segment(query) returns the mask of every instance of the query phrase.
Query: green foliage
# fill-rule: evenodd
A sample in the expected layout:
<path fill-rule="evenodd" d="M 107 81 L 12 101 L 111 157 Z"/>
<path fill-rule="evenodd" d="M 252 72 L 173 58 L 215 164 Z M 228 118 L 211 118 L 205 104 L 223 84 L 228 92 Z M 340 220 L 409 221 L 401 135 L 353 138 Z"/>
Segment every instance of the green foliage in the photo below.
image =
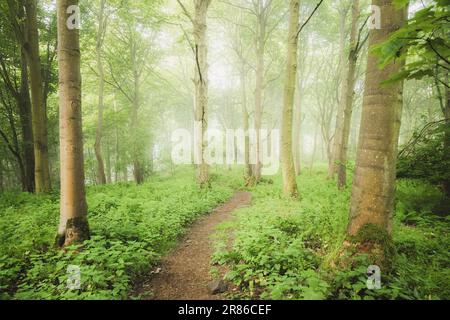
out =
<path fill-rule="evenodd" d="M 214 256 L 214 262 L 231 265 L 233 270 L 226 276 L 242 289 L 248 296 L 272 299 L 326 299 L 329 286 L 320 268 L 324 260 L 323 251 L 332 252 L 338 249 L 336 245 L 344 240 L 347 215 L 336 215 L 336 209 L 342 212 L 347 211 L 348 194 L 338 192 L 332 183 L 318 183 L 310 176 L 305 176 L 299 184 L 301 188 L 302 202 L 287 200 L 281 195 L 280 178 L 275 179 L 274 184 L 262 184 L 251 190 L 254 196 L 252 207 L 240 210 L 236 213 L 237 219 L 235 223 L 235 242 L 232 250 L 226 251 L 222 245 Z M 319 172 L 319 179 L 325 179 L 327 173 Z"/>
<path fill-rule="evenodd" d="M 385 67 L 395 59 L 405 60 L 408 55 L 408 62 L 404 70 L 392 77 L 387 83 L 403 79 L 421 79 L 426 76 L 436 77 L 439 69 L 443 71 L 448 70 L 450 53 L 449 35 L 450 29 L 450 23 L 449 0 L 430 1 L 430 5 L 416 12 L 406 25 L 392 34 L 386 42 L 373 47 L 372 50 L 380 56 L 380 67 Z M 403 7 L 409 1 L 397 0 L 395 4 L 399 7 Z"/>
<path fill-rule="evenodd" d="M 139 276 L 149 272 L 160 256 L 167 251 L 190 223 L 200 215 L 208 212 L 216 206 L 230 197 L 240 177 L 236 175 L 227 178 L 217 175 L 210 190 L 200 190 L 193 180 L 193 172 L 189 170 L 183 174 L 177 173 L 170 178 L 156 177 L 142 186 L 124 184 L 88 187 L 89 220 L 92 237 L 81 246 L 70 247 L 63 251 L 57 250 L 53 246 L 58 222 L 59 206 L 57 196 L 36 196 L 27 194 L 5 193 L 0 196 L 0 277 L 0 299 L 126 299 L 132 291 L 133 283 Z M 81 289 L 72 291 L 67 289 L 67 269 L 69 265 L 76 265 L 81 267 Z"/>
<path fill-rule="evenodd" d="M 254 199 L 252 207 L 238 210 L 233 226 L 235 241 L 233 247 L 227 249 L 226 240 L 221 236 L 212 262 L 230 266 L 227 278 L 235 283 L 243 292 L 243 296 L 233 296 L 237 298 L 287 299 L 446 299 L 450 298 L 448 263 L 449 259 L 448 246 L 450 242 L 448 235 L 449 219 L 433 215 L 429 209 L 439 202 L 441 195 L 438 189 L 422 181 L 412 180 L 400 180 L 397 185 L 397 201 L 392 240 L 395 248 L 389 246 L 392 259 L 389 270 L 382 269 L 382 288 L 378 290 L 367 290 L 367 268 L 374 262 L 368 254 L 351 255 L 350 250 L 343 250 L 346 234 L 350 188 L 338 193 L 333 182 L 326 179 L 326 173 L 325 169 L 313 175 L 303 174 L 297 183 L 301 188 L 301 201 L 286 200 L 280 195 L 281 183 L 278 177 L 273 185 L 265 184 L 253 188 Z M 378 231 L 368 227 L 373 241 L 384 244 L 386 239 Z M 417 223 L 410 224 L 413 215 Z"/>
<path fill-rule="evenodd" d="M 379 226 L 374 224 L 365 224 L 359 229 L 357 234 L 353 237 L 350 237 L 352 242 L 356 244 L 361 247 L 368 247 L 368 254 L 369 260 L 371 264 L 375 264 L 383 267 L 384 270 L 390 271 L 392 267 L 393 259 L 395 255 L 395 247 L 393 243 L 392 239 L 388 232 Z"/>
<path fill-rule="evenodd" d="M 426 134 L 421 135 L 417 132 L 413 138 L 415 143 L 402 154 L 399 157 L 397 167 L 397 177 L 404 178 L 423 179 L 429 181 L 430 183 L 438 185 L 446 181 L 450 180 L 450 172 L 448 169 L 450 166 L 450 158 L 444 147 L 444 136 L 446 128 L 445 124 L 441 124 Z"/>

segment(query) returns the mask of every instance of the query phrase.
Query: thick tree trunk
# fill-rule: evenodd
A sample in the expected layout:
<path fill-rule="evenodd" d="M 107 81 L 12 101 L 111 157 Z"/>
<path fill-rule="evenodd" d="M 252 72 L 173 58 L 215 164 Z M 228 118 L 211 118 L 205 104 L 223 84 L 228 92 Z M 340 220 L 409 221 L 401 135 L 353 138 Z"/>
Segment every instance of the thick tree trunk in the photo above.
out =
<path fill-rule="evenodd" d="M 82 129 L 81 90 L 79 29 L 69 29 L 66 23 L 69 16 L 67 12 L 68 7 L 72 5 L 78 5 L 78 0 L 57 0 L 57 7 L 58 51 L 59 85 L 60 131 L 61 200 L 60 223 L 58 231 L 57 244 L 62 247 L 89 239 L 89 230 L 87 216 L 87 206 L 85 194 L 85 183 Z"/>
<path fill-rule="evenodd" d="M 290 0 L 290 10 L 287 56 L 286 71 L 282 120 L 281 145 L 281 164 L 283 180 L 283 194 L 289 197 L 297 197 L 298 193 L 292 149 L 292 137 L 294 102 L 296 83 L 297 65 L 298 33 L 299 11 L 299 0 Z"/>
<path fill-rule="evenodd" d="M 402 94 L 403 86 L 402 82 L 387 86 L 380 84 L 391 76 L 401 70 L 403 62 L 396 60 L 382 70 L 378 65 L 378 57 L 369 52 L 360 133 L 352 192 L 348 235 L 355 235 L 363 227 L 367 225 L 374 225 L 390 234 L 391 228 L 391 222 L 394 206 L 394 201 L 397 151 L 402 107 Z M 381 29 L 371 29 L 369 37 L 369 47 L 386 41 L 391 33 L 399 29 L 404 23 L 406 15 L 404 10 L 397 10 L 392 0 L 373 0 L 373 4 L 381 7 Z"/>
<path fill-rule="evenodd" d="M 27 54 L 29 73 L 30 77 L 33 123 L 35 163 L 35 188 L 37 193 L 43 193 L 51 191 L 48 151 L 47 126 L 47 118 L 43 94 L 43 81 L 41 71 L 41 65 L 39 53 L 39 42 L 37 16 L 36 0 L 25 0 L 26 17 L 27 41 L 24 46 Z"/>
<path fill-rule="evenodd" d="M 342 95 L 340 103 L 343 107 L 339 108 L 344 110 L 344 116 L 341 130 L 336 134 L 340 133 L 342 135 L 334 137 L 338 142 L 336 146 L 337 147 L 336 154 L 335 153 L 338 179 L 337 184 L 339 189 L 343 189 L 346 185 L 346 171 L 350 130 L 353 108 L 355 78 L 355 74 L 357 59 L 357 29 L 360 12 L 359 5 L 359 0 L 354 0 L 352 7 L 352 21 L 350 37 L 350 50 L 348 58 L 347 71 L 342 89 Z"/>
<path fill-rule="evenodd" d="M 205 136 L 208 126 L 208 121 L 207 117 L 208 113 L 208 70 L 207 55 L 208 51 L 206 41 L 206 34 L 207 26 L 206 22 L 207 16 L 207 11 L 211 0 L 195 0 L 195 12 L 193 20 L 195 53 L 196 65 L 196 70 L 194 78 L 195 88 L 195 120 L 199 130 L 197 130 L 197 142 L 196 151 L 199 158 L 198 160 L 197 173 L 197 182 L 203 187 L 209 185 L 209 167 L 205 160 L 205 151 L 207 146 L 207 142 Z"/>
<path fill-rule="evenodd" d="M 102 156 L 102 139 L 104 100 L 104 72 L 102 56 L 102 52 L 104 33 L 104 25 L 105 27 L 104 18 L 105 0 L 101 0 L 100 4 L 100 8 L 98 21 L 98 25 L 96 47 L 96 59 L 98 70 L 98 79 L 99 83 L 98 92 L 98 113 L 96 133 L 94 148 L 97 161 L 97 180 L 98 184 L 105 184 L 106 180 L 103 157 Z"/>

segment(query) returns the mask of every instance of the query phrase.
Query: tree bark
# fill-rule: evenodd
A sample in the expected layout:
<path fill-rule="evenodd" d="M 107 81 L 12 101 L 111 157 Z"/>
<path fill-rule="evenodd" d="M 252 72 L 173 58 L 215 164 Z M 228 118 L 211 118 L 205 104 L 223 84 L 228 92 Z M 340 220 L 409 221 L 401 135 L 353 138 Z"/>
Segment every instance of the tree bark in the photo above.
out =
<path fill-rule="evenodd" d="M 313 145 L 313 149 L 311 157 L 310 168 L 309 167 L 310 173 L 311 173 L 313 169 L 315 158 L 317 150 L 317 146 L 318 132 L 318 128 L 316 127 L 315 129 Z"/>
<path fill-rule="evenodd" d="M 381 83 L 400 71 L 405 62 L 394 61 L 383 69 L 378 67 L 378 57 L 369 52 L 360 133 L 352 192 L 348 230 L 348 235 L 355 235 L 365 225 L 375 225 L 389 233 L 391 232 L 395 187 L 396 161 L 402 106 L 403 81 L 389 86 L 382 85 Z M 371 29 L 369 35 L 369 47 L 386 41 L 391 33 L 399 29 L 406 19 L 405 9 L 397 10 L 392 0 L 373 0 L 373 4 L 381 7 L 381 29 Z"/>
<path fill-rule="evenodd" d="M 266 21 L 263 1 L 260 0 L 257 5 L 258 6 L 257 21 L 257 28 L 256 43 L 255 47 L 256 51 L 255 91 L 254 128 L 256 132 L 256 163 L 252 171 L 253 175 L 253 179 L 255 182 L 259 182 L 261 178 L 262 164 L 261 130 L 262 125 L 264 78 L 265 63 L 264 62 L 266 35 Z"/>
<path fill-rule="evenodd" d="M 329 166 L 328 177 L 334 179 L 337 172 L 337 160 L 339 151 L 341 147 L 341 139 L 343 127 L 344 116 L 345 110 L 344 111 L 345 106 L 342 102 L 344 96 L 339 97 L 337 94 L 337 102 L 338 108 L 336 113 L 335 126 L 335 130 L 333 139 L 332 144 L 333 142 L 332 150 L 330 154 L 329 162 Z M 340 10 L 340 30 L 339 53 L 339 66 L 338 71 L 340 76 L 337 77 L 337 80 L 341 79 L 341 85 L 337 87 L 342 90 L 339 90 L 344 93 L 345 81 L 346 73 L 345 75 L 346 65 L 345 47 L 346 31 L 346 23 L 348 11 L 349 7 L 347 1 Z"/>
<path fill-rule="evenodd" d="M 296 97 L 297 95 L 296 104 L 296 109 L 294 112 L 295 116 L 294 117 L 294 134 L 293 149 L 294 161 L 295 173 L 298 177 L 301 173 L 301 165 L 302 151 L 303 147 L 302 126 L 303 119 L 302 118 L 302 109 L 300 92 L 301 88 L 301 84 L 298 84 L 297 92 Z"/>
<path fill-rule="evenodd" d="M 139 128 L 139 110 L 141 106 L 140 85 L 140 73 L 138 69 L 137 54 L 137 44 L 134 38 L 132 38 L 131 47 L 131 56 L 133 77 L 134 91 L 131 114 L 131 127 L 133 139 L 132 153 L 133 169 L 133 173 L 136 184 L 142 184 L 144 181 L 144 173 L 143 169 L 141 156 L 142 150 L 142 146 L 138 143 L 139 139 L 138 132 L 137 128 Z"/>
<path fill-rule="evenodd" d="M 100 9 L 99 13 L 97 34 L 96 45 L 96 59 L 98 70 L 98 79 L 99 83 L 98 92 L 98 115 L 97 122 L 96 135 L 94 147 L 95 154 L 97 161 L 97 183 L 102 185 L 106 183 L 105 169 L 102 154 L 103 118 L 104 102 L 104 70 L 102 56 L 102 51 L 105 29 L 104 12 L 106 0 L 100 0 Z"/>
<path fill-rule="evenodd" d="M 25 170 L 25 179 L 26 191 L 32 193 L 35 189 L 35 163 L 33 138 L 32 121 L 31 101 L 30 100 L 28 80 L 27 65 L 25 53 L 22 49 L 21 52 L 21 86 L 18 101 L 19 116 L 21 125 L 23 145 L 23 159 Z"/>
<path fill-rule="evenodd" d="M 24 163 L 22 156 L 17 132 L 15 122 L 13 110 L 11 105 L 6 102 L 4 98 L 2 98 L 2 101 L 5 106 L 7 119 L 9 123 L 11 134 L 11 142 L 8 138 L 7 134 L 0 128 L 0 136 L 4 141 L 7 147 L 16 160 L 16 163 L 19 170 L 18 174 L 18 178 L 22 186 L 22 190 L 26 192 L 27 186 L 27 180 L 25 168 Z"/>
<path fill-rule="evenodd" d="M 24 45 L 25 50 L 27 54 L 29 73 L 30 77 L 33 123 L 35 163 L 35 181 L 37 193 L 45 193 L 51 191 L 49 163 L 48 155 L 47 118 L 43 94 L 43 82 L 41 70 L 41 65 L 39 51 L 39 42 L 37 16 L 36 0 L 25 0 L 26 24 L 26 28 L 27 40 Z"/>
<path fill-rule="evenodd" d="M 444 111 L 445 121 L 444 146 L 444 153 L 448 158 L 450 155 L 450 91 L 447 85 L 445 88 L 445 107 Z M 448 178 L 445 182 L 444 180 L 443 187 L 444 195 L 446 198 L 450 198 L 450 181 Z M 445 74 L 445 76 L 444 80 L 447 84 L 449 83 L 449 79 L 448 70 Z"/>
<path fill-rule="evenodd" d="M 241 88 L 242 102 L 243 124 L 243 129 L 245 133 L 245 148 L 244 152 L 245 166 L 245 178 L 247 186 L 252 184 L 251 180 L 253 175 L 252 170 L 252 166 L 250 163 L 250 150 L 249 127 L 249 115 L 247 107 L 247 93 L 246 82 L 245 65 L 242 65 L 241 72 Z"/>
<path fill-rule="evenodd" d="M 106 142 L 106 183 L 108 184 L 112 183 L 111 156 L 111 150 L 109 140 L 110 142 L 109 137 Z"/>
<path fill-rule="evenodd" d="M 83 241 L 89 238 L 89 229 L 87 217 L 87 206 L 85 194 L 85 183 L 82 129 L 81 89 L 79 34 L 79 29 L 69 29 L 66 24 L 68 17 L 67 8 L 72 5 L 78 5 L 78 0 L 57 0 L 58 57 L 59 77 L 60 136 L 61 195 L 60 222 L 58 232 L 57 243 L 60 247 Z"/>
<path fill-rule="evenodd" d="M 297 197 L 298 193 L 292 149 L 292 132 L 293 124 L 294 100 L 296 83 L 297 67 L 298 31 L 299 15 L 299 0 L 291 0 L 289 8 L 290 14 L 289 23 L 287 56 L 286 73 L 284 93 L 284 98 L 282 118 L 281 147 L 281 164 L 283 180 L 283 192 L 285 196 L 292 197 Z"/>
<path fill-rule="evenodd" d="M 4 187 L 4 173 L 3 162 L 3 158 L 0 158 L 0 192 L 3 192 L 5 188 Z"/>
<path fill-rule="evenodd" d="M 206 41 L 206 35 L 207 25 L 206 21 L 207 17 L 207 10 L 212 0 L 195 0 L 195 11 L 193 20 L 194 34 L 194 39 L 196 66 L 196 70 L 194 78 L 195 88 L 195 120 L 197 125 L 200 126 L 200 130 L 198 131 L 197 148 L 196 152 L 200 158 L 197 168 L 197 181 L 201 187 L 209 185 L 209 167 L 205 160 L 205 150 L 207 146 L 207 142 L 205 139 L 205 134 L 207 131 L 208 125 L 208 121 L 207 117 L 208 113 L 208 68 L 207 57 L 208 51 Z"/>
<path fill-rule="evenodd" d="M 358 59 L 357 44 L 357 29 L 360 12 L 359 5 L 359 0 L 354 0 L 352 6 L 352 22 L 350 36 L 350 51 L 348 56 L 347 71 L 342 89 L 342 95 L 340 103 L 343 106 L 339 108 L 345 111 L 341 130 L 335 134 L 341 134 L 334 138 L 339 142 L 335 145 L 338 151 L 335 155 L 338 179 L 337 184 L 339 189 L 343 189 L 346 185 L 346 171 L 350 130 L 353 108 L 355 77 L 356 64 Z"/>

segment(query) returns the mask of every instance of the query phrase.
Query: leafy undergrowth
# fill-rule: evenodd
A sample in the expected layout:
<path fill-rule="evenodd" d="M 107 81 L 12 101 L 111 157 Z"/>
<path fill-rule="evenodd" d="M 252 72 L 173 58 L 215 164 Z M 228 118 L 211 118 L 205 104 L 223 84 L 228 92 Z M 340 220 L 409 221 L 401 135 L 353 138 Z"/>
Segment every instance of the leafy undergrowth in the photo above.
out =
<path fill-rule="evenodd" d="M 242 179 L 239 172 L 227 172 L 225 177 L 221 174 L 214 174 L 211 190 L 200 190 L 193 181 L 194 171 L 185 169 L 167 177 L 151 177 L 150 181 L 141 186 L 136 186 L 132 183 L 89 187 L 87 193 L 91 239 L 85 242 L 81 248 L 73 246 L 64 251 L 56 250 L 54 244 L 59 212 L 59 195 L 39 196 L 20 193 L 7 193 L 0 196 L 0 299 L 120 299 L 129 297 L 134 281 L 140 276 L 148 272 L 153 264 L 172 246 L 193 220 L 225 201 L 232 195 L 234 189 L 238 188 Z M 72 265 L 79 266 L 81 270 L 81 290 L 67 290 L 68 267 Z"/>
<path fill-rule="evenodd" d="M 253 197 L 252 207 L 239 210 L 233 223 L 219 228 L 219 234 L 234 229 L 235 242 L 231 249 L 226 246 L 223 237 L 218 238 L 212 264 L 226 264 L 231 269 L 225 277 L 241 289 L 230 298 L 257 299 L 449 299 L 450 259 L 448 251 L 450 240 L 448 236 L 449 219 L 432 213 L 432 208 L 441 198 L 440 192 L 432 186 L 423 182 L 411 180 L 402 180 L 398 182 L 397 202 L 393 235 L 396 252 L 391 272 L 381 272 L 382 287 L 378 290 L 367 290 L 367 268 L 371 264 L 365 255 L 356 256 L 350 265 L 343 266 L 333 263 L 343 256 L 342 246 L 345 241 L 345 233 L 348 220 L 348 205 L 351 191 L 349 187 L 344 192 L 339 192 L 332 181 L 327 180 L 325 169 L 312 174 L 304 173 L 298 180 L 302 201 L 286 200 L 281 195 L 280 177 L 271 183 L 263 183 L 252 189 Z"/>

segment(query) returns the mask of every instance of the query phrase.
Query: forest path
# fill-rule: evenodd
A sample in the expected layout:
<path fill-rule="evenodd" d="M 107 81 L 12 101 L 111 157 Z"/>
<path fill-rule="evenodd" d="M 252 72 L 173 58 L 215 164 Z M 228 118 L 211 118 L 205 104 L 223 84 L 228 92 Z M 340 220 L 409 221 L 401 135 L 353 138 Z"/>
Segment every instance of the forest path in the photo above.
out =
<path fill-rule="evenodd" d="M 251 199 L 251 194 L 247 192 L 236 192 L 230 200 L 214 209 L 211 213 L 199 218 L 193 225 L 190 230 L 179 243 L 175 249 L 162 259 L 157 269 L 159 272 L 154 274 L 151 278 L 141 284 L 137 292 L 154 300 L 214 300 L 223 298 L 220 294 L 212 295 L 208 287 L 214 280 L 210 272 L 210 267 L 211 256 L 213 252 L 211 235 L 214 234 L 216 226 L 232 218 L 231 213 L 235 210 L 250 205 Z"/>

